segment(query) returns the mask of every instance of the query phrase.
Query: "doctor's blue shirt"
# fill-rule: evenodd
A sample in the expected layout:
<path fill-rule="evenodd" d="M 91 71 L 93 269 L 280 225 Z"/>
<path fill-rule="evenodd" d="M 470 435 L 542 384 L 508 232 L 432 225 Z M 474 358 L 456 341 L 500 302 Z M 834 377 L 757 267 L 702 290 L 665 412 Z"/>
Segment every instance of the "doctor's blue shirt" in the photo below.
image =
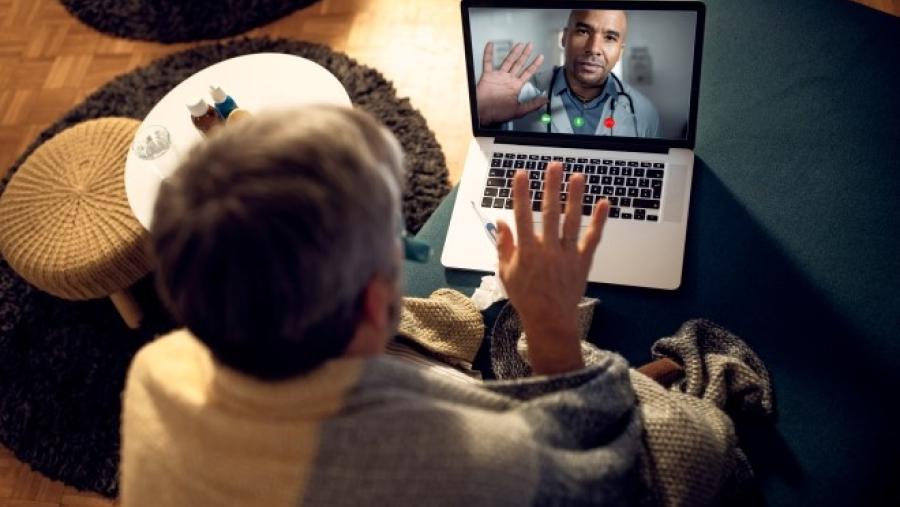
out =
<path fill-rule="evenodd" d="M 601 94 L 588 102 L 584 102 L 576 96 L 570 89 L 567 78 L 563 69 L 559 67 L 551 94 L 555 96 L 560 96 L 572 125 L 573 132 L 577 134 L 593 135 L 601 121 L 605 102 L 617 92 L 613 77 L 607 77 L 606 84 Z M 580 117 L 584 119 L 584 123 L 580 127 L 575 124 L 575 117 Z"/>

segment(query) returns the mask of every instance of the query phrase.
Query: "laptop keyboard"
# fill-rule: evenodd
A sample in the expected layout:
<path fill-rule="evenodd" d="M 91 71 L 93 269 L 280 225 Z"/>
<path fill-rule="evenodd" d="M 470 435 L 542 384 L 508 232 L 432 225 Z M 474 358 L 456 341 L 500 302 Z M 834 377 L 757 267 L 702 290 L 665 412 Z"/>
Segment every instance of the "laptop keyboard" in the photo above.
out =
<path fill-rule="evenodd" d="M 578 203 L 583 215 L 590 216 L 595 203 L 604 198 L 610 202 L 608 218 L 657 222 L 660 209 L 665 163 L 617 159 L 601 159 L 500 152 L 493 154 L 481 202 L 482 208 L 512 209 L 512 178 L 517 170 L 527 170 L 529 177 L 529 194 L 532 210 L 540 211 L 543 203 L 545 174 L 550 161 L 562 161 L 564 169 L 563 183 L 560 198 L 563 210 L 574 203 L 568 202 L 568 181 L 574 173 L 584 173 L 586 184 L 582 202 Z"/>

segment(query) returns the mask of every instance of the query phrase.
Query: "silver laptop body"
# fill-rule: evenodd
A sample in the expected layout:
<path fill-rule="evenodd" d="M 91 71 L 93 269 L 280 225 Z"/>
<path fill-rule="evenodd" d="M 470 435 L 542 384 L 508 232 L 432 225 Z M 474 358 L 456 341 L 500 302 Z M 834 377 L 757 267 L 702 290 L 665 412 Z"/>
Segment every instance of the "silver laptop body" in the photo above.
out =
<path fill-rule="evenodd" d="M 497 265 L 497 252 L 484 225 L 501 220 L 515 224 L 508 193 L 514 171 L 529 171 L 532 203 L 538 210 L 543 190 L 541 172 L 555 159 L 564 164 L 568 173 L 584 172 L 587 182 L 585 202 L 565 204 L 582 207 L 582 226 L 588 226 L 593 203 L 602 198 L 610 199 L 611 211 L 588 277 L 589 281 L 661 289 L 677 289 L 681 283 L 693 167 L 702 38 L 705 10 L 700 2 L 565 2 L 548 1 L 463 0 L 462 11 L 474 137 L 469 147 L 440 262 L 447 268 L 493 272 Z M 553 97 L 544 109 L 516 120 L 484 128 L 479 124 L 475 90 L 486 40 L 492 42 L 496 66 L 521 35 L 544 41 L 544 69 L 535 73 L 534 82 L 542 75 L 557 73 L 555 80 L 568 82 L 562 55 L 552 53 L 554 40 L 573 18 L 580 37 L 601 36 L 603 17 L 594 12 L 569 18 L 572 10 L 596 9 L 625 11 L 627 31 L 624 54 L 612 72 L 616 86 L 606 98 L 594 135 L 573 133 L 586 122 L 577 115 L 573 121 L 558 85 L 553 84 Z M 639 122 L 653 126 L 653 109 L 659 118 L 655 129 L 642 127 Z M 535 227 L 541 227 L 542 214 L 534 211 Z M 652 132 L 653 136 L 637 137 L 636 132 Z M 547 61 L 561 61 L 557 67 Z"/>

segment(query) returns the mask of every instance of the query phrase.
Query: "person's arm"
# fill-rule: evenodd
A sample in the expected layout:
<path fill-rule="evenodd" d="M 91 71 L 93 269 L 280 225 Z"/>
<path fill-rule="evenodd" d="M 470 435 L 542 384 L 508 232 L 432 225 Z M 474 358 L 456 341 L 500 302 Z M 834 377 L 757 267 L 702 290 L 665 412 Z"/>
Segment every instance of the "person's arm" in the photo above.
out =
<path fill-rule="evenodd" d="M 520 104 L 518 98 L 521 90 L 537 71 L 543 62 L 543 55 L 539 55 L 526 67 L 532 48 L 532 44 L 515 44 L 498 69 L 493 68 L 493 43 L 488 42 L 484 48 L 482 73 L 476 87 L 476 99 L 479 124 L 486 127 L 499 125 L 511 120 L 519 118 L 544 106 L 548 99 L 544 96 L 540 96 Z"/>
<path fill-rule="evenodd" d="M 586 290 L 587 277 L 596 248 L 600 241 L 609 206 L 606 200 L 600 201 L 595 207 L 591 224 L 584 237 L 579 240 L 582 200 L 585 183 L 584 174 L 573 174 L 569 182 L 569 201 L 560 237 L 561 203 L 559 197 L 563 171 L 561 163 L 553 162 L 548 166 L 543 207 L 543 234 L 535 234 L 530 199 L 515 196 L 529 196 L 527 172 L 519 170 L 514 178 L 513 201 L 518 241 L 513 240 L 512 229 L 504 222 L 498 221 L 499 273 L 511 302 L 518 312 L 528 339 L 528 359 L 535 374 L 557 374 L 584 368 L 577 323 L 577 305 Z"/>

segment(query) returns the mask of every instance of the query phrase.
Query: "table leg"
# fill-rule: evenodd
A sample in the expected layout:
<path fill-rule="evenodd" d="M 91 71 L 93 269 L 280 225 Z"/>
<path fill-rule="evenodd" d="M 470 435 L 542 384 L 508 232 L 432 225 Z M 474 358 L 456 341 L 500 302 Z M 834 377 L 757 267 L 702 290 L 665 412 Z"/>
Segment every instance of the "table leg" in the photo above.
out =
<path fill-rule="evenodd" d="M 110 299 L 125 323 L 131 329 L 137 329 L 140 325 L 143 315 L 142 311 L 134 298 L 128 289 L 124 289 L 111 295 Z"/>

